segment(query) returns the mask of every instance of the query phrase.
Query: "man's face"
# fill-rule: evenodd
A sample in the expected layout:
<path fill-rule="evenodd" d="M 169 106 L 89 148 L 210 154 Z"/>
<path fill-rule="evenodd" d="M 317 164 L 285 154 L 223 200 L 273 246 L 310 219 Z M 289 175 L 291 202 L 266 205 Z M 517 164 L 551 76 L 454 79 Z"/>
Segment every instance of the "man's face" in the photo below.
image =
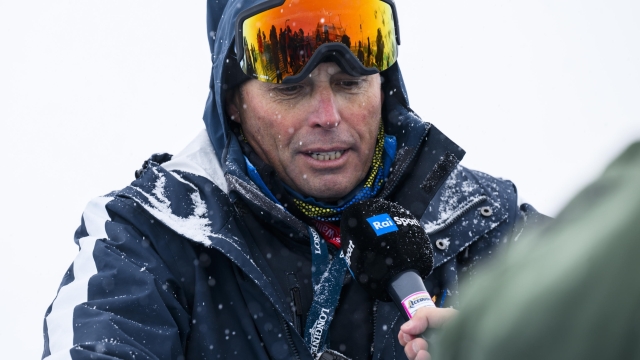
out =
<path fill-rule="evenodd" d="M 232 119 L 240 123 L 245 137 L 261 159 L 273 167 L 282 181 L 303 195 L 326 201 L 335 201 L 349 193 L 367 174 L 370 167 L 381 120 L 382 95 L 379 75 L 354 77 L 342 72 L 335 63 L 320 63 L 308 78 L 298 84 L 274 84 L 251 80 L 245 83 L 227 104 L 227 110 Z"/>

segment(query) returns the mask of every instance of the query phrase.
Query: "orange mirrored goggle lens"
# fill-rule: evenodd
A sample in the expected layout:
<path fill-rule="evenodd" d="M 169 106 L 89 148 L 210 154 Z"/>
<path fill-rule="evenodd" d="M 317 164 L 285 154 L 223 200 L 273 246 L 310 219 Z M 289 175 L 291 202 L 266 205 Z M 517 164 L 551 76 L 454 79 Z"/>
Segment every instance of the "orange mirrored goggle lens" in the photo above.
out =
<path fill-rule="evenodd" d="M 242 24 L 243 57 L 240 64 L 244 73 L 263 82 L 280 83 L 284 78 L 300 73 L 311 57 L 323 45 L 329 43 L 343 43 L 364 67 L 383 71 L 395 63 L 397 56 L 397 40 L 393 9 L 388 3 L 380 0 L 351 0 L 347 2 L 343 0 L 285 0 L 283 4 L 254 15 L 244 20 Z"/>

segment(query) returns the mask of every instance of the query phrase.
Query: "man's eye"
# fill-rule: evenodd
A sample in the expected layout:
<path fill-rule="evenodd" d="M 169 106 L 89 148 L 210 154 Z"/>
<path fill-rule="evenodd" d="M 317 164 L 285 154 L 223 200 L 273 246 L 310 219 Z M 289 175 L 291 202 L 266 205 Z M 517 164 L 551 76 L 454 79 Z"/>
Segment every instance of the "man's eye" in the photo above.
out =
<path fill-rule="evenodd" d="M 339 86 L 350 89 L 359 87 L 361 85 L 361 81 L 359 80 L 342 80 L 338 82 L 338 84 Z"/>
<path fill-rule="evenodd" d="M 286 86 L 278 87 L 276 90 L 280 93 L 284 95 L 291 95 L 295 94 L 301 90 L 303 86 L 299 85 L 292 85 L 290 86 Z"/>

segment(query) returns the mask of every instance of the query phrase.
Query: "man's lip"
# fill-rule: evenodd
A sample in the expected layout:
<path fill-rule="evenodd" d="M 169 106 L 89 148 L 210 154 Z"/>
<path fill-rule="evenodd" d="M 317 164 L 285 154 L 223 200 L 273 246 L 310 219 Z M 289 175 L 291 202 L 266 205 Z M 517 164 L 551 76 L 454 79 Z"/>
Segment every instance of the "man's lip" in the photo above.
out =
<path fill-rule="evenodd" d="M 333 152 L 340 151 L 344 152 L 348 150 L 348 148 L 346 147 L 334 147 L 330 148 L 313 148 L 309 149 L 309 148 L 300 151 L 306 154 L 319 153 Z"/>
<path fill-rule="evenodd" d="M 305 152 L 301 154 L 307 159 L 312 162 L 314 167 L 330 167 L 341 166 L 346 160 L 348 158 L 351 151 L 348 149 L 343 150 L 327 150 L 319 151 L 317 150 L 309 152 Z M 334 151 L 341 151 L 342 153 L 340 157 L 329 160 L 329 159 L 324 160 L 316 159 L 313 156 L 314 153 L 323 153 L 332 152 Z"/>

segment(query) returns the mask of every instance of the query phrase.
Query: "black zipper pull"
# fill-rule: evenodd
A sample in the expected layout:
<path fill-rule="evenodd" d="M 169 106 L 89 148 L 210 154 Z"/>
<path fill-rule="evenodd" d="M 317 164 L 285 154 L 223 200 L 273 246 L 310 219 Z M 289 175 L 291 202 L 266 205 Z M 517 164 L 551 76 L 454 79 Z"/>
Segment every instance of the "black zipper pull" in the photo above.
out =
<path fill-rule="evenodd" d="M 300 290 L 298 286 L 291 288 L 291 294 L 293 301 L 292 309 L 294 316 L 294 324 L 299 334 L 302 334 L 302 326 L 301 322 L 302 318 L 302 307 L 300 295 Z"/>
<path fill-rule="evenodd" d="M 292 311 L 293 316 L 293 320 L 296 331 L 301 335 L 303 335 L 302 324 L 302 318 L 303 314 L 302 309 L 302 303 L 300 294 L 300 290 L 295 273 L 287 273 L 287 278 L 290 291 L 291 303 L 290 303 Z"/>

